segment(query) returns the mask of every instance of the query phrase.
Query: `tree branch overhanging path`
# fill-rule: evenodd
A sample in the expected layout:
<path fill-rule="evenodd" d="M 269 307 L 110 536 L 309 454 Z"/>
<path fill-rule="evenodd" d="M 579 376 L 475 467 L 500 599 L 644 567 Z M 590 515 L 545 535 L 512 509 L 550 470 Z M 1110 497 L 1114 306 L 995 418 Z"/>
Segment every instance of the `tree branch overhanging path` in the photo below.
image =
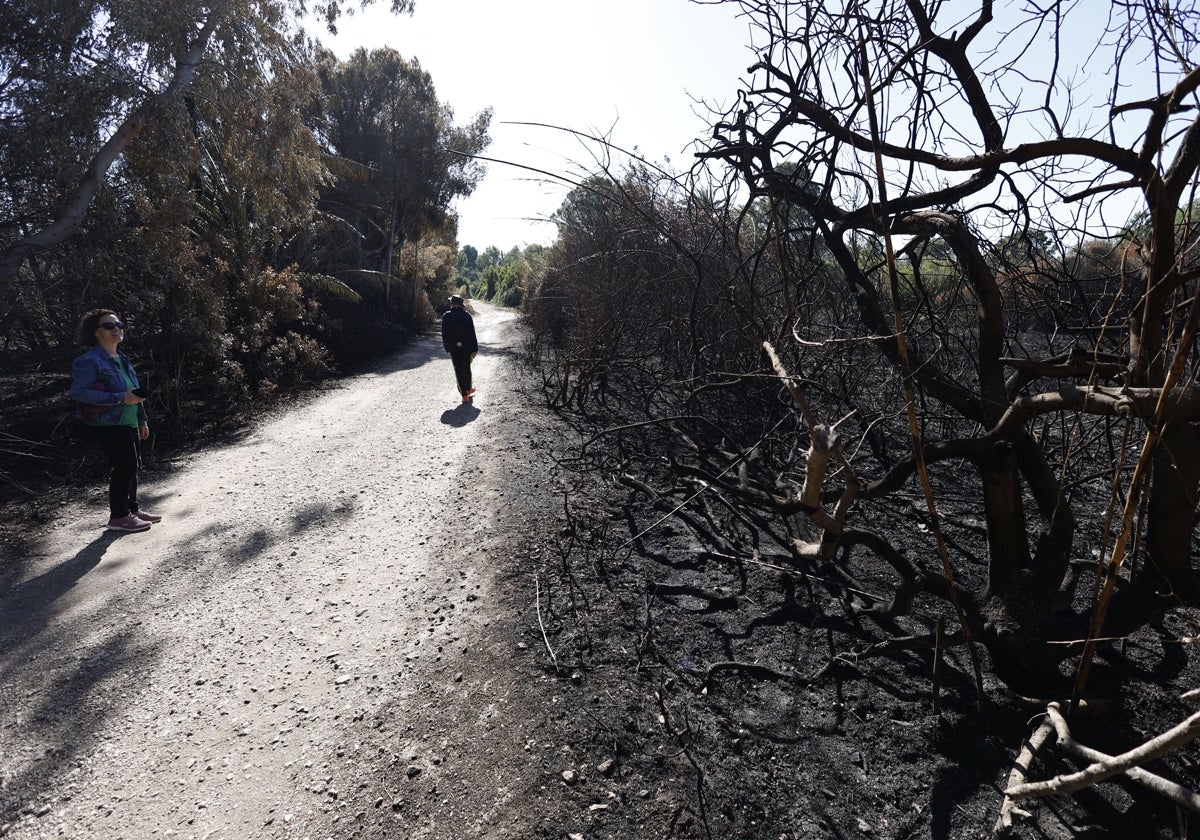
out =
<path fill-rule="evenodd" d="M 150 60 L 142 70 L 148 78 L 162 77 L 166 80 L 157 91 L 140 91 L 140 98 L 125 104 L 128 113 L 90 156 L 85 152 L 86 165 L 73 192 L 68 196 L 49 223 L 22 234 L 0 254 L 0 298 L 6 297 L 16 274 L 27 259 L 60 244 L 80 228 L 95 197 L 115 163 L 158 112 L 176 106 L 207 59 L 219 64 L 221 59 L 212 55 L 211 47 L 225 25 L 236 21 L 241 28 L 223 34 L 242 49 L 262 51 L 265 63 L 287 63 L 290 59 L 282 32 L 273 31 L 281 19 L 301 19 L 308 11 L 307 1 L 287 2 L 280 0 L 218 0 L 195 8 L 179 9 L 179 14 L 194 23 L 180 27 L 171 20 L 160 20 L 161 29 L 151 25 L 147 37 L 140 28 L 132 38 L 148 37 L 144 45 L 147 55 L 169 57 L 158 66 Z M 316 4 L 331 28 L 341 13 L 342 0 Z M 412 10 L 412 0 L 390 0 L 393 14 L 403 14 Z M 116 29 L 129 23 L 114 13 L 108 25 Z M 122 72 L 120 68 L 99 66 L 94 72 Z M 101 124 L 95 130 L 104 131 Z"/>
<path fill-rule="evenodd" d="M 68 199 L 60 215 L 51 225 L 21 238 L 0 256 L 0 297 L 6 294 L 9 284 L 21 265 L 28 257 L 57 245 L 79 228 L 97 191 L 111 167 L 152 117 L 154 111 L 172 101 L 189 86 L 212 36 L 223 16 L 233 4 L 233 0 L 225 0 L 214 5 L 199 22 L 197 30 L 174 69 L 173 76 L 164 88 L 136 106 L 118 126 L 91 159 L 77 189 Z"/>

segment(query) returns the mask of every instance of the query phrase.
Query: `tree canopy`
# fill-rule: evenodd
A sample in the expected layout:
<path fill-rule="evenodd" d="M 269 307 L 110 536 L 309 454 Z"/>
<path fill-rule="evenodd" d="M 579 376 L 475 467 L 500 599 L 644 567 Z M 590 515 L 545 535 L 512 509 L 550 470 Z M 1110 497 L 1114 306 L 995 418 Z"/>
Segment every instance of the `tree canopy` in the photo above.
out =
<path fill-rule="evenodd" d="M 0 301 L 11 326 L 0 349 L 48 348 L 68 343 L 77 313 L 97 305 L 113 306 L 138 325 L 142 364 L 173 414 L 192 392 L 236 397 L 291 386 L 335 366 L 356 363 L 433 314 L 426 292 L 441 296 L 452 281 L 455 229 L 452 201 L 471 192 L 483 172 L 472 156 L 487 147 L 489 111 L 460 127 L 417 61 L 386 50 L 340 60 L 310 41 L 296 20 L 317 13 L 333 28 L 345 4 L 299 0 L 219 0 L 213 3 L 16 1 L 0 11 Z M 411 11 L 410 0 L 394 0 L 393 13 Z M 403 296 L 387 295 L 394 283 L 404 286 Z"/>
<path fill-rule="evenodd" d="M 0 293 L 6 293 L 23 260 L 57 245 L 77 230 L 114 163 L 148 124 L 168 121 L 198 77 L 225 76 L 222 93 L 238 97 L 244 79 L 260 75 L 286 76 L 303 60 L 299 37 L 290 21 L 317 8 L 332 28 L 341 11 L 341 0 L 311 4 L 303 0 L 221 0 L 209 3 L 166 0 L 159 2 L 31 2 L 16 0 L 1 11 L 4 35 L 0 35 L 0 68 L 5 94 L 0 114 L 3 184 L 7 220 L 0 229 Z M 411 0 L 392 0 L 393 13 L 412 10 Z M 34 187 L 54 183 L 53 192 Z"/>
<path fill-rule="evenodd" d="M 361 48 L 344 63 L 325 52 L 320 58 L 319 70 L 326 98 L 327 119 L 320 132 L 331 153 L 360 167 L 326 193 L 322 208 L 346 222 L 354 234 L 344 241 L 362 267 L 390 276 L 395 253 L 423 232 L 447 228 L 451 201 L 470 193 L 484 173 L 475 157 L 487 147 L 490 110 L 480 114 L 466 127 L 455 127 L 451 109 L 438 101 L 431 78 L 415 60 L 406 60 L 390 48 L 369 53 Z"/>

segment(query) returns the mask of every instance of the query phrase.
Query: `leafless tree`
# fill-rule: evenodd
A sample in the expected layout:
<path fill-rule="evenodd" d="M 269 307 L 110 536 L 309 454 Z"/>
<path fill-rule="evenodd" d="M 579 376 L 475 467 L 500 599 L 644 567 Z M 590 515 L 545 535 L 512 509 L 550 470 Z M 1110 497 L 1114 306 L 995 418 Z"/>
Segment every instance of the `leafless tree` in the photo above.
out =
<path fill-rule="evenodd" d="M 1200 12 L 1194 6 L 1138 0 L 1097 6 L 1054 0 L 1019 5 L 933 0 L 798 2 L 738 0 L 759 52 L 734 108 L 717 121 L 701 158 L 726 164 L 752 199 L 770 201 L 782 271 L 793 254 L 817 241 L 839 281 L 826 287 L 823 307 L 851 309 L 853 320 L 837 320 L 785 303 L 783 332 L 766 324 L 761 333 L 804 421 L 798 431 L 806 458 L 768 480 L 713 474 L 719 457 L 696 463 L 715 488 L 780 517 L 806 516 L 808 532 L 791 540 L 796 561 L 834 564 L 854 555 L 879 557 L 896 572 L 900 595 L 877 608 L 900 612 L 920 593 L 952 601 L 965 634 L 988 649 L 995 671 L 1013 686 L 1036 690 L 1057 676 L 1064 660 L 1079 656 L 1076 686 L 1082 687 L 1097 642 L 1122 636 L 1174 608 L 1200 605 L 1195 553 L 1196 494 L 1200 483 L 1200 393 L 1194 381 L 1200 306 L 1195 209 L 1200 146 L 1197 50 Z M 982 574 L 971 572 L 967 549 L 945 535 L 947 496 L 978 512 L 987 539 Z M 883 512 L 903 509 L 912 496 L 921 508 L 922 526 L 898 532 Z M 1098 548 L 1091 585 L 1070 589 L 1072 561 Z M 787 223 L 791 214 L 810 220 L 808 231 Z"/>

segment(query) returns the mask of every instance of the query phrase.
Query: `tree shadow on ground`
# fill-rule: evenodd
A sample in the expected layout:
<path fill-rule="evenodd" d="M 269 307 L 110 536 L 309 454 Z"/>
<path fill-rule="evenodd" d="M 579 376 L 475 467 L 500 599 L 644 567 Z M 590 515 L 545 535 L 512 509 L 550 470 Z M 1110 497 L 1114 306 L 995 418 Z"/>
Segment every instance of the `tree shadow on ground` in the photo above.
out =
<path fill-rule="evenodd" d="M 415 341 L 403 350 L 384 361 L 371 367 L 366 373 L 383 376 L 415 369 L 437 360 L 447 357 L 435 336 L 426 336 Z"/>
<path fill-rule="evenodd" d="M 19 810 L 39 801 L 42 791 L 52 787 L 52 782 L 97 746 L 105 723 L 122 712 L 122 705 L 110 696 L 121 691 L 124 674 L 158 657 L 162 645 L 139 638 L 136 620 L 125 627 L 114 628 L 110 616 L 98 615 L 91 620 L 92 628 L 105 635 L 103 640 L 88 647 L 80 646 L 78 638 L 69 655 L 73 665 L 55 669 L 52 682 L 39 693 L 41 702 L 30 710 L 32 716 L 21 726 L 27 734 L 27 743 L 37 748 L 7 757 L 10 772 L 0 796 L 0 821 L 15 816 Z M 30 656 L 65 657 L 65 651 L 48 648 Z"/>
<path fill-rule="evenodd" d="M 98 746 L 107 723 L 122 712 L 128 695 L 146 688 L 131 681 L 137 673 L 170 651 L 166 638 L 145 637 L 137 612 L 129 612 L 131 589 L 112 590 L 112 599 L 100 608 L 62 617 L 56 603 L 102 562 L 110 544 L 126 535 L 106 530 L 70 558 L 41 575 L 0 593 L 0 688 L 17 686 L 36 697 L 28 717 L 15 723 L 21 734 L 11 742 L 30 747 L 7 756 L 0 799 L 0 824 L 36 803 L 56 778 Z M 239 535 L 229 546 L 214 553 L 193 554 L 187 548 L 198 546 L 207 537 L 226 533 L 214 524 L 180 541 L 180 551 L 157 561 L 157 569 L 137 585 L 144 592 L 173 588 L 170 602 L 176 606 L 200 601 L 215 577 L 195 571 L 205 557 L 245 566 L 279 542 L 285 535 L 264 526 Z M 284 527 L 287 536 L 341 520 L 356 507 L 348 500 L 335 505 L 309 504 L 298 507 Z M 38 662 L 42 673 L 30 683 L 27 669 L 30 661 Z"/>
<path fill-rule="evenodd" d="M 0 594 L 0 637 L 10 641 L 9 631 L 19 627 L 26 631 L 25 635 L 33 635 L 46 625 L 51 606 L 86 574 L 100 563 L 109 546 L 123 535 L 118 532 L 105 530 L 72 558 L 39 575 Z"/>
<path fill-rule="evenodd" d="M 136 620 L 127 627 L 119 626 L 122 617 L 103 612 L 79 620 L 86 626 L 83 632 L 77 629 L 66 636 L 51 627 L 57 613 L 56 604 L 102 561 L 111 543 L 127 535 L 106 530 L 68 560 L 0 595 L 0 647 L 5 653 L 0 674 L 0 685 L 14 686 L 21 666 L 30 661 L 45 660 L 45 686 L 21 685 L 25 691 L 36 690 L 41 703 L 31 708 L 29 719 L 20 724 L 28 736 L 22 741 L 37 745 L 38 754 L 25 753 L 6 757 L 12 774 L 5 781 L 4 797 L 0 798 L 0 819 L 14 811 L 35 791 L 42 789 L 77 757 L 95 746 L 102 722 L 120 710 L 120 705 L 101 700 L 111 681 L 157 655 L 160 646 L 136 636 Z"/>
<path fill-rule="evenodd" d="M 354 513 L 357 506 L 352 500 L 342 500 L 336 506 L 325 503 L 309 503 L 296 508 L 292 515 L 288 534 L 293 537 L 307 530 L 338 523 Z M 239 533 L 234 543 L 232 536 L 229 548 L 222 552 L 224 560 L 231 565 L 242 566 L 249 564 L 280 541 L 284 535 L 266 526 L 259 526 L 249 531 Z M 220 523 L 214 523 L 194 534 L 196 539 L 225 533 L 225 527 Z"/>
<path fill-rule="evenodd" d="M 479 351 L 479 356 L 490 357 L 495 357 L 501 359 L 507 359 L 520 362 L 524 359 L 523 352 L 518 348 L 507 346 L 481 345 Z"/>

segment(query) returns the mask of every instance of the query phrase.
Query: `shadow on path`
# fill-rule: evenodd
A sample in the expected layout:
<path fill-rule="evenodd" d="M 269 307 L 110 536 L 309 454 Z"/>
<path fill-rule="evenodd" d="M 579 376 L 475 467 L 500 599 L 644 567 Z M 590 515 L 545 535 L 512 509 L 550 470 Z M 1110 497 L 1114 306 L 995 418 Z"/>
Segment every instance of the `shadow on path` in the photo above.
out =
<path fill-rule="evenodd" d="M 105 530 L 71 558 L 44 573 L 0 594 L 0 637 L 11 639 L 11 634 L 20 627 L 24 628 L 23 636 L 28 636 L 45 625 L 47 614 L 54 603 L 74 586 L 82 577 L 99 564 L 108 548 L 115 540 L 124 536 L 119 532 Z"/>
<path fill-rule="evenodd" d="M 468 402 L 461 404 L 452 410 L 448 410 L 442 413 L 440 420 L 442 424 L 458 428 L 464 427 L 478 418 L 480 411 L 472 404 Z"/>
<path fill-rule="evenodd" d="M 389 375 L 418 368 L 443 358 L 448 359 L 436 335 L 428 333 L 415 338 L 407 347 L 398 353 L 369 368 L 367 372 L 377 375 Z"/>

